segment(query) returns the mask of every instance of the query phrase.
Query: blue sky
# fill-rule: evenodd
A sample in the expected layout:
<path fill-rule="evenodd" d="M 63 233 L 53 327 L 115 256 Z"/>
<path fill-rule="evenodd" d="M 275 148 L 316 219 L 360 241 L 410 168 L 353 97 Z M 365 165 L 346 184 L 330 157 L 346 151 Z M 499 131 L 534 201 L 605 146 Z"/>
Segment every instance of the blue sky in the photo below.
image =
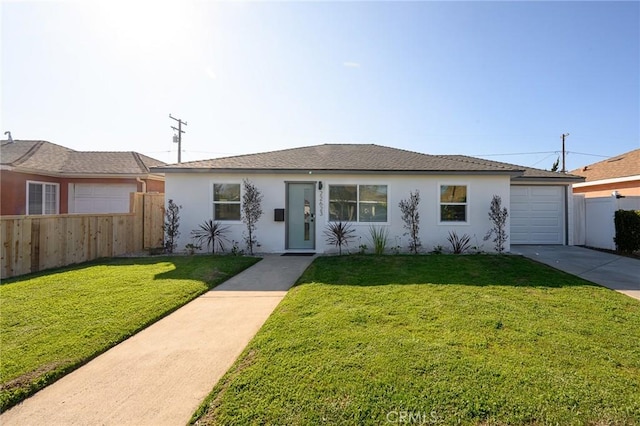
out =
<path fill-rule="evenodd" d="M 171 163 L 178 159 L 169 114 L 188 121 L 183 141 L 183 161 L 326 143 L 372 143 L 434 154 L 462 154 L 549 169 L 561 147 L 561 133 L 568 133 L 568 170 L 640 147 L 640 2 L 241 2 L 115 2 L 3 2 L 1 6 L 2 68 L 1 131 L 11 130 L 15 139 L 42 139 L 80 150 L 134 150 Z"/>

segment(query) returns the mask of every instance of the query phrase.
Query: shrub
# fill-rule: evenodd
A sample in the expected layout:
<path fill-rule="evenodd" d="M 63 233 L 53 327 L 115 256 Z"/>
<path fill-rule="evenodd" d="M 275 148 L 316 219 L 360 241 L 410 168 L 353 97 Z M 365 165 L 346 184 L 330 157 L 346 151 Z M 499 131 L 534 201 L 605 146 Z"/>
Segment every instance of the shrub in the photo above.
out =
<path fill-rule="evenodd" d="M 470 246 L 470 235 L 464 234 L 459 237 L 455 231 L 449 231 L 448 241 L 449 241 L 452 247 L 453 254 L 461 254 L 468 250 Z"/>
<path fill-rule="evenodd" d="M 421 244 L 419 236 L 419 223 L 420 219 L 418 207 L 420 201 L 419 190 L 416 189 L 415 193 L 410 191 L 409 199 L 402 200 L 398 203 L 402 213 L 402 219 L 404 223 L 404 228 L 408 231 L 403 235 L 408 235 L 410 239 L 409 246 L 411 252 L 417 254 Z"/>
<path fill-rule="evenodd" d="M 348 222 L 329 222 L 325 231 L 324 232 L 327 238 L 326 241 L 327 243 L 338 247 L 340 256 L 342 253 L 342 245 L 347 246 L 349 242 L 355 238 L 354 235 L 355 231 Z"/>
<path fill-rule="evenodd" d="M 388 240 L 388 228 L 382 227 L 376 227 L 372 225 L 369 229 L 370 234 L 370 238 L 373 248 L 375 254 L 379 255 L 383 254 L 386 248 Z"/>
<path fill-rule="evenodd" d="M 617 210 L 614 217 L 615 229 L 615 234 L 614 241 L 616 244 L 617 250 L 623 253 L 631 253 L 640 250 L 640 210 Z"/>
<path fill-rule="evenodd" d="M 169 199 L 165 213 L 164 231 L 165 235 L 165 241 L 164 248 L 167 253 L 173 253 L 174 250 L 177 244 L 177 239 L 180 234 L 179 229 L 179 212 L 182 207 L 178 205 L 171 199 Z"/>
<path fill-rule="evenodd" d="M 501 253 L 504 251 L 504 245 L 508 237 L 506 229 L 506 221 L 508 217 L 508 212 L 506 207 L 502 208 L 501 205 L 501 197 L 495 194 L 492 199 L 488 215 L 492 224 L 492 228 L 487 233 L 484 238 L 485 242 L 493 235 L 495 236 L 493 240 L 496 252 Z"/>
<path fill-rule="evenodd" d="M 228 227 L 222 225 L 220 222 L 210 219 L 201 224 L 200 224 L 198 229 L 190 231 L 192 238 L 200 244 L 206 242 L 207 248 L 212 247 L 212 253 L 215 254 L 216 244 L 220 250 L 224 252 L 224 242 L 228 241 L 225 235 L 228 230 Z"/>

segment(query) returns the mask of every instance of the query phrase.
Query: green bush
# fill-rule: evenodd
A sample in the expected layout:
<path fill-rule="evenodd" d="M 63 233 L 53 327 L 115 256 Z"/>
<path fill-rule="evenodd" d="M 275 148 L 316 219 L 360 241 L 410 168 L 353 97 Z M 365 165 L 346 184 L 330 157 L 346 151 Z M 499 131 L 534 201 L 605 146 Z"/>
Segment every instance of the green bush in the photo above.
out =
<path fill-rule="evenodd" d="M 614 218 L 616 233 L 614 239 L 618 251 L 625 253 L 631 253 L 640 250 L 640 210 L 617 210 Z"/>

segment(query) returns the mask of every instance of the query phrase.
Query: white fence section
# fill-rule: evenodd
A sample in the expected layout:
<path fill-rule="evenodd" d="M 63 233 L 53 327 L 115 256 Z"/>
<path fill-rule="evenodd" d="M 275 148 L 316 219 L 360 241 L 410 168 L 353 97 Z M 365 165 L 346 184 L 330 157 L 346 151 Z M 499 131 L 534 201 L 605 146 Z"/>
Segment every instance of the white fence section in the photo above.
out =
<path fill-rule="evenodd" d="M 614 216 L 616 210 L 640 210 L 640 197 L 629 197 L 616 199 L 615 197 L 608 197 L 586 198 L 581 194 L 573 196 L 574 212 L 574 244 L 606 249 L 615 250 L 616 247 L 614 242 L 615 230 Z"/>

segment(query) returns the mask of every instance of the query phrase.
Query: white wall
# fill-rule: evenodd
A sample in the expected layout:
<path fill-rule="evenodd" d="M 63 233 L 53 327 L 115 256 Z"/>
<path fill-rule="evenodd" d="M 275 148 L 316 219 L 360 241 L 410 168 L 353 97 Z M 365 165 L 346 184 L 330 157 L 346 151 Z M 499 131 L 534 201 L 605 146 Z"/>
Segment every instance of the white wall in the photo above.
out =
<path fill-rule="evenodd" d="M 575 244 L 581 243 L 587 246 L 612 250 L 617 249 L 614 242 L 615 232 L 614 214 L 616 210 L 640 210 L 640 197 L 629 197 L 617 199 L 612 196 L 587 198 L 580 194 L 578 196 L 574 196 L 576 229 L 581 229 L 585 236 Z"/>
<path fill-rule="evenodd" d="M 375 225 L 389 228 L 389 246 L 400 244 L 403 250 L 407 251 L 408 239 L 405 235 L 398 202 L 409 197 L 409 191 L 419 190 L 421 198 L 420 207 L 420 236 L 424 251 L 430 251 L 438 244 L 446 249 L 450 246 L 447 238 L 449 230 L 456 231 L 459 236 L 466 234 L 472 237 L 471 245 L 476 245 L 485 251 L 493 251 L 492 243 L 482 241 L 491 225 L 487 216 L 493 194 L 501 196 L 503 206 L 510 206 L 510 181 L 508 176 L 389 175 L 331 174 L 256 174 L 249 176 L 237 174 L 186 173 L 167 173 L 165 183 L 165 200 L 173 199 L 177 204 L 182 205 L 179 237 L 177 250 L 181 251 L 187 243 L 192 242 L 189 236 L 190 231 L 213 215 L 213 183 L 239 183 L 248 176 L 264 196 L 262 205 L 264 213 L 257 225 L 257 238 L 260 244 L 259 252 L 285 252 L 285 222 L 274 222 L 274 208 L 285 208 L 286 182 L 323 182 L 323 191 L 316 189 L 316 252 L 330 252 L 334 248 L 326 245 L 323 233 L 328 221 L 328 189 L 331 184 L 380 184 L 388 186 L 388 223 Z M 468 222 L 464 224 L 439 224 L 439 184 L 463 184 L 468 186 Z M 361 243 L 369 246 L 369 224 L 353 223 L 357 237 L 349 247 L 350 252 L 356 252 Z M 239 242 L 240 248 L 245 248 L 242 242 L 245 225 L 239 222 L 230 224 L 228 238 Z M 509 240 L 505 248 L 509 251 Z"/>

